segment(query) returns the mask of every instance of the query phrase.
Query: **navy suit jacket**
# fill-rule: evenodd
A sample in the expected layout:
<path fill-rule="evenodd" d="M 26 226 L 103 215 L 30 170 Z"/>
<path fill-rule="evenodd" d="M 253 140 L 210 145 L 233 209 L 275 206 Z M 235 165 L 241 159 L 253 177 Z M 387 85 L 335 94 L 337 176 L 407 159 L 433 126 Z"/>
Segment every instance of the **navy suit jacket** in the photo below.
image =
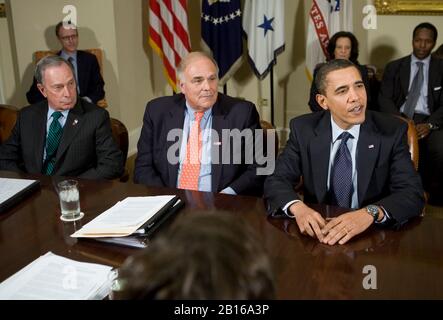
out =
<path fill-rule="evenodd" d="M 123 169 L 123 155 L 113 140 L 109 115 L 107 111 L 79 98 L 76 106 L 70 110 L 64 127 L 62 137 L 57 151 L 54 175 L 61 176 L 72 176 L 93 179 L 112 179 L 121 176 Z M 0 170 L 23 171 L 29 173 L 42 173 L 43 157 L 46 139 L 48 103 L 45 101 L 23 108 L 19 113 L 18 119 L 9 139 L 0 147 Z"/>
<path fill-rule="evenodd" d="M 385 68 L 379 96 L 379 101 L 380 111 L 387 112 L 394 114 L 400 115 L 400 109 L 406 100 L 409 90 L 411 62 L 411 54 L 400 59 L 390 62 Z M 430 112 L 430 117 L 426 121 L 443 127 L 443 60 L 431 56 L 428 81 L 428 97 L 427 101 Z"/>
<path fill-rule="evenodd" d="M 100 72 L 100 68 L 96 56 L 88 52 L 77 50 L 77 61 L 78 83 L 80 91 L 78 94 L 82 97 L 88 96 L 94 104 L 98 101 L 104 98 L 105 94 L 104 87 L 104 82 Z M 26 94 L 27 99 L 30 104 L 33 104 L 41 101 L 45 99 L 38 89 L 36 80 L 34 76 L 32 86 Z M 61 51 L 56 54 L 60 55 Z"/>
<path fill-rule="evenodd" d="M 169 164 L 167 154 L 170 147 L 177 143 L 178 139 L 171 141 L 167 141 L 168 132 L 174 129 L 183 129 L 186 107 L 184 94 L 178 94 L 173 96 L 163 97 L 152 100 L 147 105 L 143 121 L 143 126 L 140 138 L 138 142 L 138 153 L 135 164 L 134 182 L 153 186 L 163 186 L 176 188 L 179 168 L 179 164 Z M 222 156 L 232 152 L 232 138 L 230 145 L 224 141 L 220 144 L 212 144 L 212 163 L 211 167 L 212 181 L 212 192 L 218 192 L 228 187 L 232 187 L 237 194 L 256 195 L 262 195 L 264 177 L 256 175 L 256 164 L 247 164 L 243 159 L 241 164 L 222 164 Z M 250 102 L 237 99 L 218 93 L 218 98 L 212 109 L 212 129 L 216 130 L 221 140 L 222 136 L 222 129 L 253 129 L 260 129 L 259 116 L 254 105 Z M 218 165 L 214 160 L 214 154 L 218 154 Z M 242 153 L 246 142 L 242 141 Z M 179 156 L 179 149 L 175 155 Z"/>
<path fill-rule="evenodd" d="M 393 116 L 367 110 L 365 122 L 361 126 L 356 155 L 358 200 L 360 208 L 370 204 L 376 204 L 384 207 L 392 217 L 392 223 L 399 226 L 412 217 L 417 216 L 421 213 L 424 206 L 424 193 L 420 178 L 412 163 L 406 139 L 407 124 Z M 303 176 L 304 202 L 309 203 L 317 203 L 328 204 L 329 198 L 327 187 L 327 182 L 332 134 L 330 115 L 330 111 L 321 111 L 292 119 L 290 125 L 291 133 L 287 144 L 283 152 L 277 160 L 275 173 L 265 180 L 265 197 L 269 214 L 275 216 L 283 214 L 281 209 L 289 202 L 300 198 L 293 188 Z"/>

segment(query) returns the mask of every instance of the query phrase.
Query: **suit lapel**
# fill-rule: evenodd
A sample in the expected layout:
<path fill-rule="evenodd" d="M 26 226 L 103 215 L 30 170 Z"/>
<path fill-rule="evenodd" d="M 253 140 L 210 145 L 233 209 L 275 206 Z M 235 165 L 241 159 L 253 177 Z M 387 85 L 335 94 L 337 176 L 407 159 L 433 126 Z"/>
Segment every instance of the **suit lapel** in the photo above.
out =
<path fill-rule="evenodd" d="M 43 154 L 45 146 L 46 136 L 46 127 L 47 121 L 48 105 L 47 100 L 44 100 L 36 109 L 37 116 L 35 117 L 35 121 L 32 121 L 31 126 L 31 133 L 33 137 L 33 145 L 35 149 L 34 151 L 36 164 L 36 170 L 40 173 L 42 171 L 43 161 Z"/>
<path fill-rule="evenodd" d="M 218 192 L 220 183 L 220 179 L 222 172 L 222 162 L 223 154 L 230 154 L 230 150 L 228 149 L 229 145 L 228 143 L 222 143 L 220 152 L 220 141 L 213 140 L 217 137 L 212 136 L 211 147 L 212 162 L 211 166 L 211 170 L 212 182 L 211 181 L 212 192 Z M 212 129 L 217 133 L 219 140 L 222 140 L 222 128 L 229 128 L 226 122 L 225 113 L 222 107 L 222 103 L 219 101 L 223 98 L 219 92 L 217 101 L 212 110 Z M 214 157 L 218 156 L 218 159 L 214 159 Z M 218 147 L 218 150 L 214 149 Z M 215 144 L 217 141 L 217 145 Z"/>
<path fill-rule="evenodd" d="M 56 168 L 58 168 L 58 163 L 63 154 L 64 154 L 71 143 L 74 137 L 76 136 L 83 124 L 83 111 L 81 99 L 77 96 L 77 103 L 73 109 L 71 109 L 69 113 L 63 129 L 63 132 L 59 147 L 57 151 L 56 160 Z"/>
<path fill-rule="evenodd" d="M 322 202 L 326 199 L 327 191 L 327 179 L 329 164 L 330 150 L 332 138 L 332 132 L 330 120 L 330 112 L 325 112 L 323 117 L 320 120 L 318 125 L 314 131 L 316 136 L 310 141 L 309 146 L 310 161 L 312 168 L 314 188 L 318 202 Z"/>
<path fill-rule="evenodd" d="M 435 87 L 441 86 L 438 81 L 440 75 L 442 74 L 439 74 L 439 70 L 436 64 L 436 60 L 431 57 L 430 61 L 429 70 L 428 92 L 428 95 L 427 100 L 430 113 L 432 114 L 434 110 L 433 95 L 434 86 Z"/>
<path fill-rule="evenodd" d="M 408 56 L 407 58 L 402 61 L 402 65 L 400 68 L 400 80 L 403 92 L 404 92 L 405 98 L 408 94 L 409 90 L 410 77 L 411 67 L 411 56 Z"/>
<path fill-rule="evenodd" d="M 366 117 L 366 121 L 361 125 L 359 139 L 357 147 L 356 160 L 356 166 L 358 177 L 358 195 L 359 207 L 364 200 L 364 196 L 368 188 L 373 172 L 380 150 L 380 137 L 377 133 L 378 131 L 373 122 L 371 117 L 367 112 Z"/>
<path fill-rule="evenodd" d="M 177 95 L 179 96 L 173 97 L 174 103 L 170 109 L 169 113 L 169 117 L 170 117 L 169 121 L 165 121 L 166 130 L 165 134 L 167 135 L 171 130 L 178 129 L 183 129 L 185 112 L 185 100 L 183 95 Z M 178 173 L 179 167 L 179 163 L 173 165 L 168 165 L 168 173 L 169 181 L 168 185 L 171 187 L 175 187 L 177 184 Z M 167 141 L 166 145 L 165 156 L 167 156 L 167 150 L 176 142 L 172 141 Z M 166 141 L 166 136 L 163 140 Z M 180 148 L 179 153 L 180 155 Z"/>

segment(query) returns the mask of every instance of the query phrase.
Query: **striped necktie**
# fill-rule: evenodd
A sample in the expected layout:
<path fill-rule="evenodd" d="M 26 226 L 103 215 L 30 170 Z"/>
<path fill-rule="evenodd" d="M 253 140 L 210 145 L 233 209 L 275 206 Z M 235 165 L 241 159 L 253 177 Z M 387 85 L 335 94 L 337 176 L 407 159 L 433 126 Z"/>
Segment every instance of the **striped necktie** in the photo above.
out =
<path fill-rule="evenodd" d="M 52 114 L 53 119 L 49 128 L 46 143 L 46 157 L 43 168 L 42 173 L 46 175 L 52 175 L 54 170 L 55 164 L 55 160 L 57 151 L 62 135 L 63 129 L 58 119 L 64 115 L 61 112 L 57 111 Z"/>

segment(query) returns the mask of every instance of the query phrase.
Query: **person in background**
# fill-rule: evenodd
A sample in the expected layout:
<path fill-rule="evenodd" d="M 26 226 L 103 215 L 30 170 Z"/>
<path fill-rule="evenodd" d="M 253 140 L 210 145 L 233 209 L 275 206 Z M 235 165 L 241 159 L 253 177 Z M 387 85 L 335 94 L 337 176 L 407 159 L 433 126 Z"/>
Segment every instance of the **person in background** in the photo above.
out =
<path fill-rule="evenodd" d="M 128 258 L 118 272 L 118 279 L 121 289 L 118 293 L 118 299 L 155 300 L 172 299 L 200 300 L 205 299 L 271 299 L 275 298 L 274 278 L 269 258 L 266 251 L 257 235 L 246 222 L 237 216 L 225 213 L 211 214 L 201 212 L 179 217 L 165 233 L 160 235 L 140 254 Z"/>
<path fill-rule="evenodd" d="M 366 230 L 372 225 L 397 228 L 405 224 L 408 220 L 421 214 L 424 206 L 424 193 L 419 176 L 412 163 L 406 139 L 407 123 L 392 116 L 366 109 L 367 100 L 365 87 L 358 69 L 350 60 L 336 59 L 328 62 L 320 68 L 315 79 L 319 92 L 317 100 L 323 111 L 308 114 L 292 119 L 290 125 L 291 133 L 287 145 L 277 160 L 275 172 L 265 180 L 265 198 L 269 215 L 294 218 L 302 234 L 306 234 L 328 245 L 343 244 Z M 309 207 L 310 203 L 328 204 L 350 209 L 345 213 L 327 222 L 317 211 Z M 303 201 L 294 189 L 303 176 Z"/>
<path fill-rule="evenodd" d="M 257 175 L 257 166 L 255 158 L 247 160 L 248 153 L 254 145 L 252 140 L 240 138 L 234 141 L 234 135 L 227 141 L 225 133 L 242 132 L 250 133 L 253 138 L 256 129 L 261 129 L 257 110 L 253 103 L 218 93 L 218 69 L 215 59 L 203 52 L 192 52 L 183 59 L 178 70 L 181 93 L 174 95 L 154 99 L 147 104 L 141 133 L 138 143 L 138 153 L 135 161 L 134 182 L 151 186 L 158 186 L 210 192 L 219 192 L 234 195 L 238 194 L 262 196 L 264 176 Z M 180 133 L 179 136 L 172 136 L 173 142 L 169 136 L 173 132 Z M 234 157 L 240 158 L 238 162 L 234 161 Z M 178 145 L 178 151 L 173 147 Z"/>
<path fill-rule="evenodd" d="M 443 60 L 434 57 L 430 54 L 435 46 L 438 34 L 434 25 L 426 22 L 418 24 L 414 29 L 412 35 L 412 53 L 404 57 L 388 63 L 384 71 L 379 98 L 380 111 L 405 117 L 414 120 L 419 140 L 419 171 L 422 177 L 425 190 L 429 192 L 429 204 L 443 205 L 443 92 Z"/>
<path fill-rule="evenodd" d="M 104 86 L 104 82 L 100 72 L 99 64 L 95 55 L 81 50 L 77 50 L 79 39 L 77 27 L 73 24 L 59 22 L 56 26 L 55 31 L 57 38 L 63 48 L 57 54 L 66 60 L 71 62 L 74 68 L 74 73 L 77 85 L 77 92 L 80 97 L 91 103 L 95 104 L 105 96 Z M 32 104 L 39 102 L 45 99 L 38 88 L 36 79 L 34 77 L 32 85 L 26 95 L 28 102 Z"/>
<path fill-rule="evenodd" d="M 351 32 L 341 31 L 334 34 L 331 38 L 327 46 L 328 56 L 327 62 L 334 59 L 344 59 L 349 60 L 356 65 L 360 72 L 365 86 L 368 98 L 368 109 L 376 109 L 376 106 L 372 106 L 372 100 L 371 96 L 370 83 L 366 66 L 359 64 L 358 60 L 359 52 L 359 43 L 355 36 Z M 316 100 L 316 95 L 319 93 L 315 81 L 312 81 L 310 92 L 310 98 L 308 104 L 312 112 L 322 111 L 323 110 Z M 315 68 L 313 76 L 314 79 L 319 69 L 323 64 L 319 63 Z"/>
<path fill-rule="evenodd" d="M 45 57 L 39 61 L 36 67 L 35 74 L 38 89 L 46 99 L 38 103 L 26 107 L 20 110 L 16 124 L 12 131 L 11 135 L 0 148 L 0 170 L 16 171 L 36 174 L 40 173 L 45 175 L 68 176 L 92 179 L 111 179 L 120 177 L 123 171 L 123 156 L 112 137 L 111 125 L 109 115 L 107 111 L 82 99 L 78 99 L 73 67 L 70 63 L 59 56 L 54 55 Z"/>

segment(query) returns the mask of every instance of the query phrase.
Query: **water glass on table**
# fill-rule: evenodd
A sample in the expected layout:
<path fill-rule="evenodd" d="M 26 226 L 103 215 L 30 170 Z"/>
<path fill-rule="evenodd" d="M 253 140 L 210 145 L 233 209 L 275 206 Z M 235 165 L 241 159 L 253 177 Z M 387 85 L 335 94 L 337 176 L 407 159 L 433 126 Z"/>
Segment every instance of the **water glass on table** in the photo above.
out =
<path fill-rule="evenodd" d="M 61 212 L 61 220 L 66 221 L 75 221 L 81 219 L 84 215 L 80 209 L 80 199 L 79 195 L 78 182 L 75 180 L 65 180 L 57 183 L 57 190 L 60 202 Z"/>

